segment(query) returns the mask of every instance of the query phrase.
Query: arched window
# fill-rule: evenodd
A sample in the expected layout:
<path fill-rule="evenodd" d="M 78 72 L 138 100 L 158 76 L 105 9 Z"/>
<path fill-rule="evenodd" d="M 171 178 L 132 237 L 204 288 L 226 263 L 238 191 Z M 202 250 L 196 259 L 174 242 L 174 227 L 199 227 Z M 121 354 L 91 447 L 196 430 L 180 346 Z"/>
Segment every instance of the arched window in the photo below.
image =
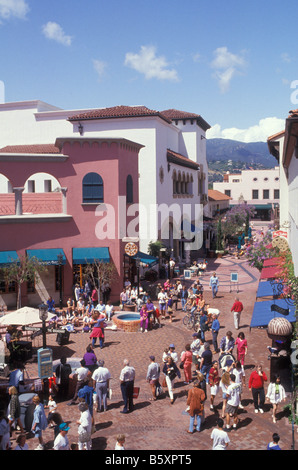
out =
<path fill-rule="evenodd" d="M 131 175 L 128 175 L 126 181 L 126 201 L 129 205 L 129 203 L 133 203 L 133 180 Z"/>
<path fill-rule="evenodd" d="M 103 181 L 101 176 L 96 173 L 92 172 L 85 175 L 83 179 L 83 203 L 100 203 L 104 202 L 104 194 Z"/>

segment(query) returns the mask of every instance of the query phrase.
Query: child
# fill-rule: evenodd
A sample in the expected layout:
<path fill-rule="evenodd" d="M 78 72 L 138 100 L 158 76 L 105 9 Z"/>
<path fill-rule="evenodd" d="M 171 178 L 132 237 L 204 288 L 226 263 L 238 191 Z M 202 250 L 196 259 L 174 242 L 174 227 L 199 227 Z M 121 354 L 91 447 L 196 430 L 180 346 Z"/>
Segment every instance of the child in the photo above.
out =
<path fill-rule="evenodd" d="M 272 436 L 272 442 L 270 442 L 267 446 L 267 450 L 281 450 L 281 449 L 278 443 L 279 443 L 280 437 L 277 433 L 274 433 Z"/>
<path fill-rule="evenodd" d="M 54 427 L 54 425 L 52 419 L 53 413 L 55 413 L 57 409 L 57 404 L 53 397 L 50 393 L 48 403 L 46 406 L 44 406 L 45 409 L 49 409 L 49 413 L 47 418 L 48 420 L 48 424 L 52 426 L 50 427 Z"/>
<path fill-rule="evenodd" d="M 140 325 L 140 329 L 142 333 L 144 330 L 144 325 L 145 327 L 145 332 L 149 331 L 148 330 L 148 321 L 149 321 L 148 317 L 148 313 L 146 305 L 143 305 L 140 311 L 140 319 L 141 317 Z"/>
<path fill-rule="evenodd" d="M 117 441 L 115 445 L 115 450 L 125 450 L 124 446 L 125 440 L 125 435 L 123 434 L 119 434 L 116 439 L 117 439 Z"/>

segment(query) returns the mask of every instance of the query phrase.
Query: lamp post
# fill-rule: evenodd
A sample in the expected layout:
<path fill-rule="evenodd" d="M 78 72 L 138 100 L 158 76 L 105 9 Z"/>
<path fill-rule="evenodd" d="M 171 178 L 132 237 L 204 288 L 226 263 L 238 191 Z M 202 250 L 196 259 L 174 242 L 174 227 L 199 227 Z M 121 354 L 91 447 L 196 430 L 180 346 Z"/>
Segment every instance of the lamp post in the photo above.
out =
<path fill-rule="evenodd" d="M 46 331 L 47 333 L 46 325 L 46 321 L 48 317 L 48 307 L 46 304 L 42 304 L 38 306 L 39 310 L 39 317 L 42 322 L 42 328 L 41 328 L 43 339 L 43 349 L 46 349 Z"/>
<path fill-rule="evenodd" d="M 140 281 L 139 276 L 140 262 L 140 258 L 136 257 L 138 258 L 135 258 L 136 265 L 137 269 L 137 297 L 139 297 L 139 285 Z"/>
<path fill-rule="evenodd" d="M 60 252 L 57 256 L 59 268 L 59 289 L 60 293 L 59 302 L 59 306 L 60 310 L 62 310 L 63 304 L 62 285 L 62 272 L 63 256 Z"/>

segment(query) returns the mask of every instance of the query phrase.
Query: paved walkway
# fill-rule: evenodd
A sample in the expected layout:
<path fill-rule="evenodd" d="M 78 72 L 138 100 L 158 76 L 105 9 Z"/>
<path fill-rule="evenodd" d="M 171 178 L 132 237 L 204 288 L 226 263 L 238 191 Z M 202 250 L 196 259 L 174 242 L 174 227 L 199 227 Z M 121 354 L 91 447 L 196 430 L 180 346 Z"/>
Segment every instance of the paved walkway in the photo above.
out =
<path fill-rule="evenodd" d="M 171 405 L 167 394 L 156 402 L 148 401 L 151 396 L 149 386 L 145 380 L 150 355 L 155 355 L 158 362 L 162 365 L 162 355 L 164 348 L 173 342 L 179 355 L 186 343 L 192 342 L 192 333 L 185 329 L 182 323 L 183 314 L 180 309 L 175 315 L 172 325 L 164 320 L 162 328 L 144 333 L 125 333 L 121 331 L 106 331 L 105 346 L 102 350 L 95 348 L 98 360 L 103 358 L 113 377 L 111 383 L 113 394 L 106 413 L 95 413 L 96 431 L 93 435 L 92 445 L 94 450 L 113 450 L 117 433 L 126 434 L 126 450 L 190 451 L 195 450 L 211 450 L 210 434 L 215 425 L 220 407 L 215 412 L 209 411 L 209 388 L 205 411 L 206 419 L 201 433 L 187 434 L 189 418 L 185 412 L 187 395 L 190 385 L 184 385 L 184 376 L 175 385 L 175 403 Z M 219 259 L 209 259 L 208 270 L 201 278 L 206 302 L 212 307 L 220 309 L 221 313 L 219 318 L 221 326 L 219 340 L 229 328 L 236 338 L 238 332 L 234 331 L 231 309 L 235 296 L 235 291 L 230 292 L 230 272 L 238 272 L 239 282 L 239 296 L 245 307 L 241 317 L 240 330 L 244 332 L 248 342 L 248 354 L 246 360 L 246 379 L 247 383 L 251 371 L 257 363 L 261 362 L 268 377 L 270 364 L 266 346 L 271 344 L 265 329 L 254 329 L 250 331 L 249 327 L 255 299 L 259 276 L 259 272 L 250 267 L 244 259 L 235 259 L 229 256 Z M 229 433 L 231 450 L 263 450 L 271 439 L 273 433 L 278 432 L 281 437 L 280 446 L 285 450 L 290 450 L 292 442 L 292 428 L 285 416 L 281 412 L 277 424 L 273 424 L 269 404 L 266 408 L 264 414 L 254 414 L 251 393 L 246 386 L 242 396 L 244 408 L 240 413 L 240 422 L 237 429 Z M 136 380 L 135 385 L 140 387 L 140 396 L 135 402 L 135 410 L 126 416 L 120 413 L 123 404 L 118 380 L 124 358 L 129 358 L 136 371 Z M 58 346 L 55 340 L 55 335 L 48 335 L 48 346 L 53 347 L 54 359 L 58 359 L 62 354 L 75 357 L 82 357 L 89 342 L 89 334 L 71 334 L 69 345 Z M 79 412 L 76 406 L 66 406 L 66 402 L 59 404 L 59 411 L 70 426 L 69 437 L 70 442 L 77 442 L 77 426 L 76 421 L 79 417 Z M 218 297 L 213 300 L 209 288 L 209 278 L 213 271 L 217 273 L 220 283 Z M 54 431 L 47 429 L 44 434 L 45 440 L 51 446 Z M 37 364 L 32 364 L 27 367 L 29 374 L 36 374 Z M 37 444 L 36 439 L 29 438 L 27 442 L 32 450 Z M 215 405 L 221 405 L 221 394 L 215 400 Z M 208 331 L 206 339 L 211 341 L 211 335 Z"/>

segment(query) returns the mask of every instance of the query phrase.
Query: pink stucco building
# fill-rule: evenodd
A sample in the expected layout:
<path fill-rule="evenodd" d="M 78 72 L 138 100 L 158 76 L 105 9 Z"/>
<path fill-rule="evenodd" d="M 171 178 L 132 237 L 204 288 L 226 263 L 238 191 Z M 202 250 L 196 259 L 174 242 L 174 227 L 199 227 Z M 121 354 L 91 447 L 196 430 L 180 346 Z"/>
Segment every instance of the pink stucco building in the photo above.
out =
<path fill-rule="evenodd" d="M 95 258 L 114 262 L 117 272 L 112 287 L 111 300 L 118 300 L 123 284 L 123 262 L 125 239 L 119 235 L 118 222 L 120 213 L 126 210 L 129 204 L 138 202 L 138 155 L 142 145 L 123 138 L 69 137 L 59 138 L 51 145 L 28 145 L 8 146 L 0 149 L 0 164 L 1 172 L 9 181 L 13 192 L 9 194 L 0 194 L 0 226 L 1 234 L 0 265 L 9 262 L 14 256 L 35 255 L 48 265 L 48 269 L 30 289 L 24 284 L 22 292 L 22 305 L 37 305 L 52 295 L 58 305 L 60 292 L 57 287 L 58 265 L 58 253 L 63 254 L 63 296 L 64 300 L 73 295 L 74 273 L 79 271 L 81 266 Z M 56 178 L 59 184 L 58 191 L 47 193 L 23 193 L 25 183 L 30 176 L 39 172 L 44 172 Z M 15 306 L 16 296 L 11 287 L 2 278 L 0 286 L 0 303 L 10 307 Z M 112 208 L 112 218 L 107 219 L 107 208 Z M 127 216 L 126 223 L 131 220 Z"/>

